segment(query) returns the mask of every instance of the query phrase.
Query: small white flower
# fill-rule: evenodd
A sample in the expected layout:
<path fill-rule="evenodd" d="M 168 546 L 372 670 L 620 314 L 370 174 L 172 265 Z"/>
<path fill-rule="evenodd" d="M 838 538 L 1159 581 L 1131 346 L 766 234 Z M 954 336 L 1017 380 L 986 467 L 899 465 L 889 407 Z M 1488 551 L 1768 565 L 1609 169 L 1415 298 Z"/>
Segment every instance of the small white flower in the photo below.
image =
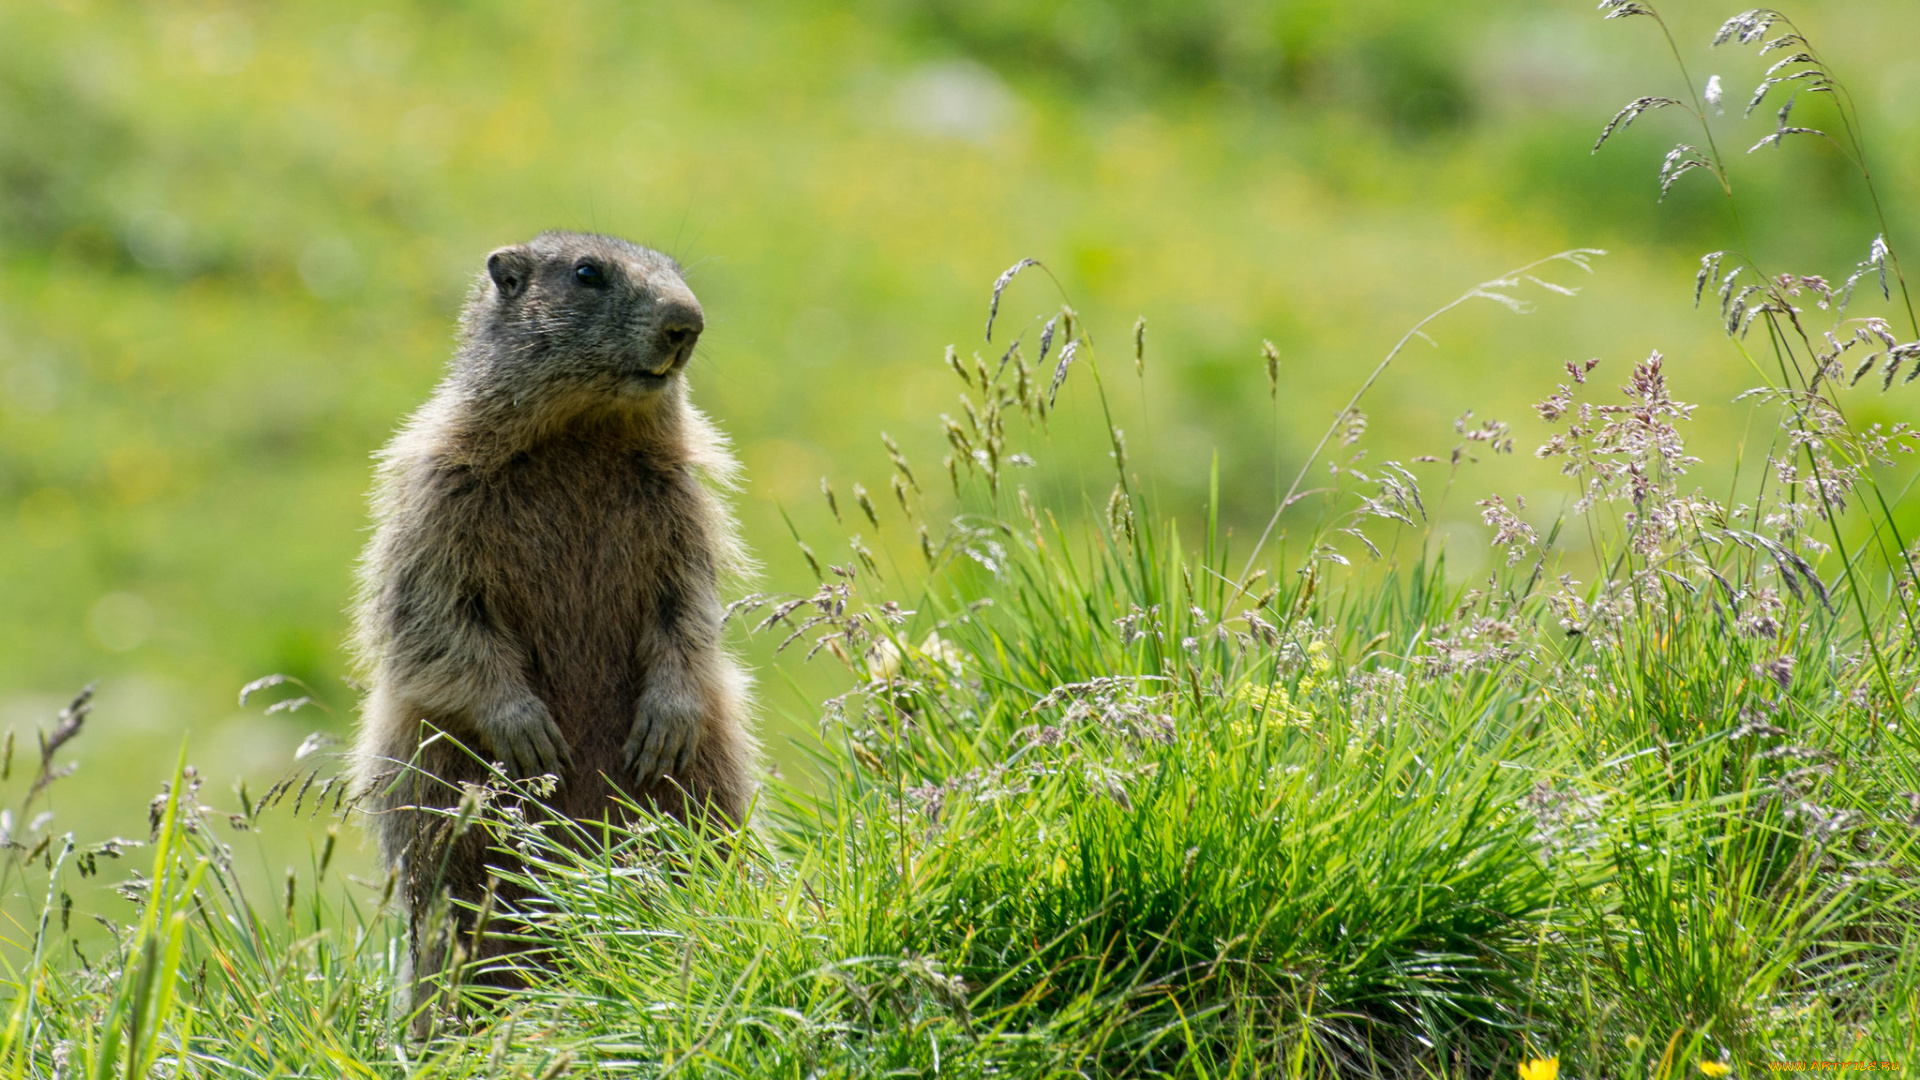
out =
<path fill-rule="evenodd" d="M 900 674 L 901 666 L 901 654 L 899 648 L 890 639 L 882 638 L 874 642 L 867 654 L 866 661 L 867 674 L 871 680 L 880 681 L 892 680 Z"/>
<path fill-rule="evenodd" d="M 951 643 L 941 638 L 938 633 L 934 631 L 919 645 L 919 650 L 927 659 L 938 663 L 957 673 L 964 668 L 964 657 L 960 650 Z"/>
<path fill-rule="evenodd" d="M 1720 77 L 1716 74 L 1709 77 L 1705 87 L 1704 95 L 1707 104 L 1714 108 L 1716 114 L 1723 114 L 1722 103 L 1723 90 Z"/>

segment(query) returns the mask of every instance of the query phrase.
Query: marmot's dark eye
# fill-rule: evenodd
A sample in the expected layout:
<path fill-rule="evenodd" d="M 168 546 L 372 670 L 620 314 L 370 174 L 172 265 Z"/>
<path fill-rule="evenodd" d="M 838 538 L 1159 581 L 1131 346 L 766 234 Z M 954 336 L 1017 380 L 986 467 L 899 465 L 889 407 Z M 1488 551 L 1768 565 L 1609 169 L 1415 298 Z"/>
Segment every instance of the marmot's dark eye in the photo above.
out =
<path fill-rule="evenodd" d="M 606 277 L 600 268 L 592 262 L 583 262 L 576 266 L 574 273 L 576 278 L 582 285 L 592 288 L 604 288 L 607 284 Z"/>

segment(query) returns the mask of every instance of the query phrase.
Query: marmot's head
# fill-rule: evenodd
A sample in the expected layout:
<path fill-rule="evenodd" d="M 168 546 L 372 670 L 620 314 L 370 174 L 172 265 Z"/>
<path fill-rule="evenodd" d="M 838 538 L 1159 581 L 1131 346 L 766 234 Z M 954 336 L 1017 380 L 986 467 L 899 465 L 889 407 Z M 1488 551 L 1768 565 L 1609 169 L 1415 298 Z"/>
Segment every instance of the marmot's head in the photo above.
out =
<path fill-rule="evenodd" d="M 463 319 L 468 343 L 461 361 L 485 388 L 511 394 L 516 403 L 530 406 L 568 398 L 645 400 L 676 384 L 704 326 L 703 311 L 670 257 L 623 240 L 590 234 L 546 231 L 527 243 L 498 249 L 487 257 L 486 276 L 477 283 Z"/>

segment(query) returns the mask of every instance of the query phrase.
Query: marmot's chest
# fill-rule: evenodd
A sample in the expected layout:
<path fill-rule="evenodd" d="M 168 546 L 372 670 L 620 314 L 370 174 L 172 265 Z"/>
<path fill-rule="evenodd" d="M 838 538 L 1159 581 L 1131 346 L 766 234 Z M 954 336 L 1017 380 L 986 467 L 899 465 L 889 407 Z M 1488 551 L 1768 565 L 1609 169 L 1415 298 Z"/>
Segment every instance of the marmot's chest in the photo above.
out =
<path fill-rule="evenodd" d="M 484 535 L 475 537 L 492 593 L 498 595 L 501 619 L 528 637 L 589 649 L 596 641 L 611 645 L 634 638 L 688 587 L 688 563 L 705 561 L 697 482 L 685 466 L 643 452 L 585 445 L 559 445 L 519 455 L 482 484 Z"/>

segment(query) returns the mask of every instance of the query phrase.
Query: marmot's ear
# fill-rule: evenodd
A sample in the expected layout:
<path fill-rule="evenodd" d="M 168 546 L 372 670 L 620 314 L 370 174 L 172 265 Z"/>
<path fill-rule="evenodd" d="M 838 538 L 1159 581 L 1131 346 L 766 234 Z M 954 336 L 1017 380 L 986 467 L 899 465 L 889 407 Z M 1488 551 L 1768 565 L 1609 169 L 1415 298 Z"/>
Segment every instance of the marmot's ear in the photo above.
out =
<path fill-rule="evenodd" d="M 516 245 L 499 249 L 490 254 L 487 261 L 487 271 L 496 288 L 502 297 L 511 299 L 521 294 L 528 286 L 533 270 L 533 261 L 529 252 L 524 246 Z"/>

